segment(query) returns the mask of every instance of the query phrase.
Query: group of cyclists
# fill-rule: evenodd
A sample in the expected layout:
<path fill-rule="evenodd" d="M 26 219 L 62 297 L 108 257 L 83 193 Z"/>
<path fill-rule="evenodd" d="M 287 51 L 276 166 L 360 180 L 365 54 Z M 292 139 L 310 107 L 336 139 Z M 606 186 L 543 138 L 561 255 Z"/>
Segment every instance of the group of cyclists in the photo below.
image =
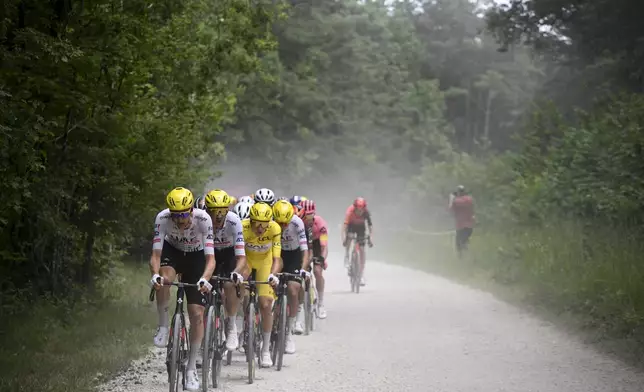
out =
<path fill-rule="evenodd" d="M 258 287 L 258 303 L 261 316 L 261 367 L 269 367 L 273 365 L 269 349 L 273 322 L 272 305 L 275 298 L 273 289 L 279 284 L 279 273 L 298 274 L 303 282 L 314 276 L 317 295 L 318 317 L 322 319 L 328 317 L 324 304 L 324 271 L 327 267 L 328 245 L 328 231 L 326 221 L 317 214 L 315 201 L 299 196 L 276 198 L 275 193 L 267 188 L 261 188 L 251 195 L 237 198 L 220 189 L 214 189 L 196 199 L 189 189 L 177 187 L 166 196 L 167 207 L 156 215 L 152 255 L 150 260 L 151 284 L 156 290 L 158 326 L 154 339 L 155 346 L 163 348 L 168 344 L 170 287 L 162 282 L 174 281 L 179 273 L 181 282 L 196 283 L 198 287 L 186 287 L 185 293 L 190 324 L 190 348 L 186 366 L 185 389 L 192 391 L 200 390 L 200 380 L 197 371 L 204 332 L 204 307 L 206 303 L 206 294 L 212 290 L 211 280 L 213 276 L 230 278 L 231 282 L 224 284 L 226 324 L 225 347 L 232 352 L 240 347 L 236 321 L 240 300 L 236 293 L 237 287 L 252 276 L 253 280 L 270 282 Z M 348 265 L 348 233 L 355 233 L 359 243 L 371 242 L 372 224 L 366 201 L 358 197 L 347 210 L 342 231 L 342 239 L 345 249 L 345 266 Z M 292 280 L 287 285 L 288 320 L 284 353 L 296 353 L 293 334 L 302 334 L 304 330 L 303 287 L 298 281 Z M 364 247 L 360 246 L 361 276 L 364 271 L 365 260 Z"/>

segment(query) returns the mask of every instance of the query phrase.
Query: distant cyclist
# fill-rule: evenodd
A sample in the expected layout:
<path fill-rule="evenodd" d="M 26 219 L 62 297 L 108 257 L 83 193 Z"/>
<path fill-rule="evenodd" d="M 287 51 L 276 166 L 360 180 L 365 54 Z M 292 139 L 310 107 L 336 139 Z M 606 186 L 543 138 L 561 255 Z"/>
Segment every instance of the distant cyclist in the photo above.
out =
<path fill-rule="evenodd" d="M 255 203 L 254 199 L 250 196 L 243 196 L 239 198 L 238 203 L 247 203 L 251 204 L 251 205 Z"/>
<path fill-rule="evenodd" d="M 205 196 L 200 196 L 195 200 L 194 207 L 198 209 L 204 210 L 206 209 L 205 204 Z"/>
<path fill-rule="evenodd" d="M 261 188 L 254 193 L 254 200 L 256 203 L 261 202 L 263 202 L 271 206 L 275 203 L 276 199 L 275 195 L 273 191 L 267 188 Z"/>
<path fill-rule="evenodd" d="M 179 187 L 172 190 L 166 197 L 168 208 L 162 211 L 156 216 L 150 270 L 152 274 L 151 284 L 157 291 L 156 299 L 159 318 L 159 326 L 153 341 L 156 347 L 166 347 L 169 330 L 168 310 L 170 298 L 170 286 L 163 286 L 163 279 L 174 281 L 177 274 L 181 274 L 181 282 L 197 283 L 201 289 L 189 287 L 185 289 L 190 323 L 190 350 L 186 367 L 185 388 L 190 391 L 200 390 L 200 383 L 196 368 L 196 362 L 204 332 L 203 314 L 206 301 L 203 293 L 213 289 L 209 281 L 215 269 L 215 263 L 213 237 L 214 237 L 212 220 L 206 211 L 194 208 L 194 198 L 192 192 L 185 188 Z"/>
<path fill-rule="evenodd" d="M 325 220 L 317 214 L 315 202 L 307 199 L 301 202 L 300 216 L 302 216 L 309 238 L 311 256 L 317 258 L 320 264 L 315 264 L 313 270 L 316 282 L 316 287 L 318 294 L 319 316 L 322 320 L 328 316 L 324 305 L 324 297 L 325 281 L 323 271 L 327 269 L 328 245 L 328 229 Z M 303 313 L 298 313 L 299 319 L 296 328 L 297 333 L 303 332 L 302 324 L 303 318 Z"/>
<path fill-rule="evenodd" d="M 238 202 L 235 206 L 233 210 L 233 211 L 242 221 L 245 219 L 249 218 L 250 214 L 250 210 L 253 204 L 254 203 L 248 202 Z"/>
<path fill-rule="evenodd" d="M 459 185 L 456 191 L 450 194 L 449 208 L 454 216 L 456 229 L 456 235 L 455 246 L 459 257 L 462 256 L 463 251 L 467 249 L 470 238 L 472 234 L 475 221 L 474 208 L 474 201 L 472 196 L 468 195 L 463 185 Z"/>
<path fill-rule="evenodd" d="M 309 250 L 307 244 L 304 222 L 298 216 L 294 215 L 292 206 L 288 201 L 278 200 L 273 207 L 273 216 L 275 221 L 280 225 L 282 230 L 281 243 L 282 272 L 290 273 L 294 274 L 299 273 L 304 279 L 308 278 Z M 301 305 L 300 297 L 301 283 L 294 281 L 288 281 L 288 326 L 285 345 L 285 353 L 291 354 L 295 352 L 295 342 L 291 334 L 295 332 L 296 318 L 298 314 L 298 310 Z M 297 306 L 292 306 L 296 304 L 300 304 Z"/>
<path fill-rule="evenodd" d="M 360 246 L 359 250 L 361 267 L 361 285 L 365 286 L 364 271 L 366 258 L 364 246 L 367 239 L 369 240 L 369 245 L 372 246 L 371 235 L 373 233 L 372 224 L 370 213 L 367 208 L 366 200 L 361 197 L 357 197 L 354 201 L 346 210 L 341 239 L 345 248 L 345 259 L 344 257 L 345 266 L 349 266 L 349 243 L 347 233 L 355 233 L 357 236 L 357 241 Z M 367 236 L 366 229 L 367 225 L 369 230 Z"/>

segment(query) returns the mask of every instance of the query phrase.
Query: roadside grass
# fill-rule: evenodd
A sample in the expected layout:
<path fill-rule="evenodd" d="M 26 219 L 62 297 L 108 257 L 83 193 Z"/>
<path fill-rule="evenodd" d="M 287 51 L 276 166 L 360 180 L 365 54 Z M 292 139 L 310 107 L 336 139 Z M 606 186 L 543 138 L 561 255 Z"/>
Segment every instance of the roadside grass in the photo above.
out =
<path fill-rule="evenodd" d="M 107 295 L 102 298 L 78 301 L 72 305 L 71 301 L 24 303 L 25 311 L 23 315 L 3 320 L 0 329 L 0 391 L 21 391 L 74 392 L 92 391 L 96 385 L 127 366 L 130 360 L 142 355 L 149 345 L 156 323 L 155 312 L 147 300 L 149 288 L 145 283 L 149 274 L 145 266 L 118 264 L 111 278 L 100 283 Z"/>
<path fill-rule="evenodd" d="M 453 235 L 429 236 L 413 233 L 394 235 L 384 252 L 383 259 L 447 277 L 473 287 L 488 291 L 505 301 L 522 307 L 582 338 L 584 342 L 593 344 L 607 354 L 615 356 L 638 368 L 644 368 L 644 242 L 626 228 L 601 226 L 583 227 L 575 223 L 555 221 L 546 228 L 495 228 L 475 229 L 469 252 L 462 260 L 457 258 L 453 249 Z M 411 254 L 417 249 L 411 248 L 405 256 L 400 253 L 402 242 L 423 244 L 422 248 L 431 250 L 421 254 Z"/>

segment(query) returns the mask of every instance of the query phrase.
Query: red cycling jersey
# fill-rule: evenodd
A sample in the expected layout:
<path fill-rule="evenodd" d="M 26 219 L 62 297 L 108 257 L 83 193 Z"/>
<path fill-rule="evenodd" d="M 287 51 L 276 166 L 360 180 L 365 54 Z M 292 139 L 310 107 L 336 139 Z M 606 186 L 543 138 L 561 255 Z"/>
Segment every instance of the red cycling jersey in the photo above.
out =
<path fill-rule="evenodd" d="M 366 222 L 371 228 L 372 223 L 369 211 L 365 208 L 363 211 L 362 215 L 356 214 L 354 205 L 350 205 L 346 210 L 344 224 L 351 226 L 364 226 Z"/>

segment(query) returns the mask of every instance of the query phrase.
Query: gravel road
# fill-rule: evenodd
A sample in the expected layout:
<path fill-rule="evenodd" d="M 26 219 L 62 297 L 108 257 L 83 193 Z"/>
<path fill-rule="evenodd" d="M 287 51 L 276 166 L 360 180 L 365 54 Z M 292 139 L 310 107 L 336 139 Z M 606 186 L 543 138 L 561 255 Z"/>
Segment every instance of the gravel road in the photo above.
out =
<path fill-rule="evenodd" d="M 368 263 L 366 275 L 368 285 L 357 295 L 352 293 L 340 259 L 335 257 L 327 273 L 327 320 L 319 320 L 317 329 L 311 336 L 296 336 L 297 354 L 285 356 L 283 370 L 259 369 L 254 385 L 247 385 L 245 363 L 241 353 L 235 355 L 231 366 L 223 366 L 224 385 L 218 389 L 224 391 L 307 391 L 311 392 L 350 391 L 380 391 L 521 392 L 582 392 L 643 391 L 644 375 L 600 354 L 554 328 L 550 325 L 496 299 L 491 295 L 461 286 L 441 278 L 397 266 L 373 262 Z M 168 390 L 164 361 L 165 350 L 153 348 L 147 357 L 133 363 L 130 369 L 99 389 L 104 392 L 159 392 Z"/>

